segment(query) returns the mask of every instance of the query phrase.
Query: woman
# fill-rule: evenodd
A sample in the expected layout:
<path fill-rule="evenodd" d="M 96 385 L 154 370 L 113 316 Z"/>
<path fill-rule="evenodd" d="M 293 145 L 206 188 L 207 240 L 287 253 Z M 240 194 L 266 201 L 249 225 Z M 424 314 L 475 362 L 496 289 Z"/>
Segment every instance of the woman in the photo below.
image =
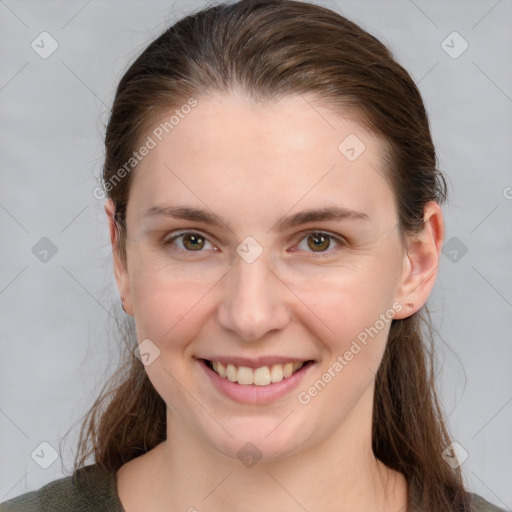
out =
<path fill-rule="evenodd" d="M 120 81 L 107 130 L 104 181 L 116 280 L 125 313 L 134 318 L 136 334 L 123 375 L 100 397 L 84 422 L 74 475 L 0 505 L 0 510 L 215 511 L 219 510 L 342 511 L 497 511 L 502 510 L 465 489 L 453 450 L 429 370 L 433 360 L 419 327 L 429 323 L 425 304 L 435 282 L 444 232 L 441 204 L 445 198 L 445 181 L 436 167 L 436 156 L 422 99 L 411 78 L 378 40 L 335 12 L 308 3 L 285 0 L 245 0 L 214 6 L 182 19 L 148 46 Z M 86 465 L 87 456 L 94 455 L 94 464 Z"/>

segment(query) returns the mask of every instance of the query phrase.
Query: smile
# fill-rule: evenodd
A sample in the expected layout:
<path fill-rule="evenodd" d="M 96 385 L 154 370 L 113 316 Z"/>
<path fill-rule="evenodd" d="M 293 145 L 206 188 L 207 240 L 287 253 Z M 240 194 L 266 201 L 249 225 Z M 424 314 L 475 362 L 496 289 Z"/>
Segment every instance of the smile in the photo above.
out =
<path fill-rule="evenodd" d="M 219 376 L 228 380 L 231 382 L 246 385 L 267 386 L 281 381 L 292 376 L 296 372 L 312 361 L 290 362 L 283 364 L 276 364 L 256 368 L 252 368 L 245 366 L 237 366 L 231 363 L 225 364 L 219 361 L 214 361 L 204 360 L 206 365 Z"/>

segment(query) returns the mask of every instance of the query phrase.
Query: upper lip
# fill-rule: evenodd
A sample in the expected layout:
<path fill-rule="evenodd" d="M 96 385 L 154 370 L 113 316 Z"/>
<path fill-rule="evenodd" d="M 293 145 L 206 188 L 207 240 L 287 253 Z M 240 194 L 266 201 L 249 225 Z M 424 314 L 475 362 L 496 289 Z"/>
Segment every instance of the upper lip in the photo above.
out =
<path fill-rule="evenodd" d="M 304 363 L 313 359 L 282 356 L 264 356 L 256 358 L 233 357 L 231 356 L 210 356 L 201 358 L 210 361 L 217 361 L 225 364 L 232 364 L 238 367 L 260 368 L 266 366 L 271 366 L 275 364 L 282 364 L 298 362 Z"/>

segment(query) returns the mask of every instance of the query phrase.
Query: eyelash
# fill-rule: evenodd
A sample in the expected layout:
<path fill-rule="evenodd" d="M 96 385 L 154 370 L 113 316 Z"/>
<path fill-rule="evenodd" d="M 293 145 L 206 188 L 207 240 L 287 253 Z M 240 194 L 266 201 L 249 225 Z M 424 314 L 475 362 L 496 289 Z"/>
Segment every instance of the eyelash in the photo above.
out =
<path fill-rule="evenodd" d="M 340 248 L 346 245 L 346 241 L 342 238 L 334 235 L 327 232 L 315 230 L 311 230 L 302 234 L 299 243 L 310 236 L 317 235 L 322 235 L 328 238 L 328 239 L 337 243 Z M 188 230 L 176 233 L 164 241 L 164 246 L 172 246 L 174 245 L 174 241 L 186 235 L 198 235 L 208 241 L 208 237 L 197 231 Z M 329 249 L 321 252 L 305 251 L 314 255 L 315 258 L 320 257 L 330 256 L 334 249 Z M 191 251 L 174 246 L 175 249 L 189 254 L 205 252 L 203 250 L 195 251 Z"/>

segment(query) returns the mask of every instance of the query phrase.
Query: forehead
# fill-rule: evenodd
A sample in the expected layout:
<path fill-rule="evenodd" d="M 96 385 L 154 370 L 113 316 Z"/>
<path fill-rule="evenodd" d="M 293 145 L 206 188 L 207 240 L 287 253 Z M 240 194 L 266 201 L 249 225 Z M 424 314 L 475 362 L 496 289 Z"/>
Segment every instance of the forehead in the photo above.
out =
<path fill-rule="evenodd" d="M 238 202 L 239 213 L 253 206 L 267 208 L 275 202 L 287 211 L 300 201 L 302 207 L 318 206 L 318 199 L 334 199 L 347 208 L 375 210 L 376 200 L 392 202 L 392 194 L 383 173 L 384 141 L 358 123 L 305 96 L 290 96 L 276 102 L 257 103 L 239 94 L 198 96 L 195 107 L 180 111 L 179 107 L 167 113 L 149 129 L 146 135 L 154 140 L 155 146 L 136 168 L 130 195 L 135 201 L 138 210 L 175 199 L 192 201 L 197 204 L 202 198 L 221 207 Z"/>

